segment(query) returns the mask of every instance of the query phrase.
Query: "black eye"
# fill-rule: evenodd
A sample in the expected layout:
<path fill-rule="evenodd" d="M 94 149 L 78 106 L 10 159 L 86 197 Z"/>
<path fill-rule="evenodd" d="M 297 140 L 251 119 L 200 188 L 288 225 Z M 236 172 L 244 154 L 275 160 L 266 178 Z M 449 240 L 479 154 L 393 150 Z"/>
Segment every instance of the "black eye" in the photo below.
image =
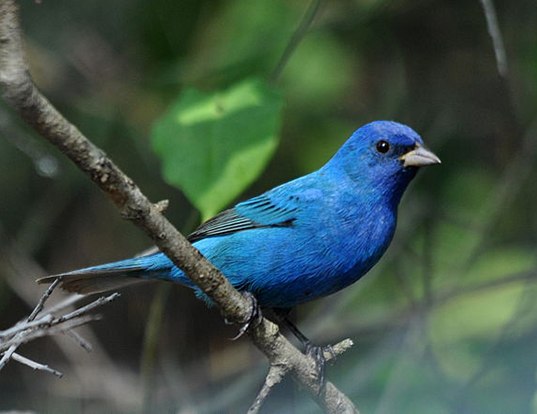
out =
<path fill-rule="evenodd" d="M 387 153 L 388 152 L 390 148 L 390 144 L 388 142 L 384 140 L 381 140 L 377 142 L 376 147 L 377 151 L 383 154 Z"/>

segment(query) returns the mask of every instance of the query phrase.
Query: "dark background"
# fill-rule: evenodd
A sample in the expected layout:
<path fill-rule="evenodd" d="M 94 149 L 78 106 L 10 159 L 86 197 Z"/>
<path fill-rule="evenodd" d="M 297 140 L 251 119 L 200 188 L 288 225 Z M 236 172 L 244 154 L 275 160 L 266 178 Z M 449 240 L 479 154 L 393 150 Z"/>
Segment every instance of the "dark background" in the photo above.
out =
<path fill-rule="evenodd" d="M 332 343 L 350 336 L 357 344 L 328 369 L 328 378 L 350 396 L 364 413 L 535 413 L 537 342 L 537 221 L 536 162 L 537 138 L 537 5 L 534 0 L 496 1 L 495 6 L 507 56 L 508 73 L 500 76 L 480 1 L 376 0 L 323 2 L 316 19 L 277 81 L 286 101 L 278 150 L 265 172 L 241 198 L 249 197 L 321 166 L 357 126 L 375 119 L 394 119 L 413 126 L 444 163 L 421 172 L 401 202 L 398 232 L 387 254 L 365 279 L 342 292 L 298 309 L 299 326 L 318 343 Z M 253 75 L 268 78 L 310 2 L 300 0 L 218 1 L 124 0 L 83 2 L 42 0 L 21 2 L 22 22 L 32 74 L 40 88 L 60 110 L 123 168 L 152 200 L 170 199 L 167 215 L 183 232 L 191 230 L 197 214 L 179 190 L 164 183 L 148 138 L 154 121 L 186 85 L 214 91 Z M 68 338 L 42 339 L 22 347 L 19 352 L 65 372 L 62 380 L 11 362 L 0 374 L 0 409 L 32 410 L 38 412 L 150 412 L 204 413 L 244 412 L 261 385 L 267 362 L 245 337 L 232 343 L 236 328 L 225 325 L 217 311 L 203 306 L 187 288 L 149 285 L 127 289 L 119 300 L 101 310 L 105 319 L 79 331 L 96 347 L 89 355 Z M 4 104 L 0 104 L 0 327 L 6 329 L 29 313 L 44 288 L 33 283 L 38 276 L 131 256 L 150 246 L 147 237 L 121 218 L 99 190 L 61 155 L 21 122 Z M 309 413 L 319 408 L 289 381 L 270 398 L 265 412 Z M 162 324 L 151 347 L 145 339 L 151 303 L 163 305 Z"/>

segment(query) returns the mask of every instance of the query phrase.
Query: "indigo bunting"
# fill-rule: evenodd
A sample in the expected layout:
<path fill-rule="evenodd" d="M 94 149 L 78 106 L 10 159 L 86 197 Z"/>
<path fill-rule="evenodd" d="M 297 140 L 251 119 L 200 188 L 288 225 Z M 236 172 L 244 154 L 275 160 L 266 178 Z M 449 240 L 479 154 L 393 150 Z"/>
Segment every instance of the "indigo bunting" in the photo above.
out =
<path fill-rule="evenodd" d="M 222 212 L 203 224 L 188 237 L 198 250 L 220 270 L 238 290 L 250 292 L 262 308 L 288 309 L 305 302 L 334 293 L 357 281 L 379 260 L 391 242 L 395 229 L 398 204 L 406 188 L 420 167 L 440 163 L 439 158 L 424 147 L 421 137 L 409 127 L 392 121 L 375 121 L 357 129 L 332 158 L 319 170 L 279 186 Z M 64 290 L 87 294 L 105 291 L 131 284 L 155 279 L 177 283 L 192 288 L 200 298 L 209 299 L 162 252 L 151 254 L 46 277 L 38 281 L 45 283 L 61 276 Z"/>

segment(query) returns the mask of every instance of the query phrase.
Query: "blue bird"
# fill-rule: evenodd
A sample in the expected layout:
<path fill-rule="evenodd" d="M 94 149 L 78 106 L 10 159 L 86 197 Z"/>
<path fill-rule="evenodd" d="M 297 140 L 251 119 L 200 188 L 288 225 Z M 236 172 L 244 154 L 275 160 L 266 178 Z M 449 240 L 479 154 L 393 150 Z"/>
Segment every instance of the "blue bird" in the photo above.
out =
<path fill-rule="evenodd" d="M 288 309 L 305 302 L 332 294 L 354 283 L 376 264 L 391 242 L 396 226 L 398 204 L 406 188 L 420 167 L 441 163 L 439 158 L 425 147 L 420 136 L 407 126 L 392 121 L 375 121 L 357 129 L 333 157 L 319 170 L 279 186 L 222 212 L 200 226 L 189 238 L 196 248 L 222 272 L 237 289 L 251 293 L 262 308 Z M 61 276 L 64 290 L 87 294 L 105 291 L 142 281 L 162 280 L 191 287 L 202 299 L 209 300 L 162 252 L 86 268 L 39 279 L 43 284 Z"/>

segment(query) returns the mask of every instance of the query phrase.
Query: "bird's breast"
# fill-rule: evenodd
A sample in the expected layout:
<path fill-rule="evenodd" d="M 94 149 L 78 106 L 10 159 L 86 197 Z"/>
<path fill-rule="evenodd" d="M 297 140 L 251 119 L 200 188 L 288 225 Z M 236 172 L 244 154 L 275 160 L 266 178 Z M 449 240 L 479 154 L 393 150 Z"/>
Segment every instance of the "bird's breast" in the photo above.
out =
<path fill-rule="evenodd" d="M 327 268 L 326 272 L 327 294 L 337 291 L 355 282 L 374 266 L 386 250 L 392 240 L 396 223 L 396 215 L 388 209 L 377 208 L 367 210 L 361 209 L 360 214 L 350 214 L 343 217 L 337 229 L 331 228 L 324 236 L 322 252 L 325 256 Z"/>

